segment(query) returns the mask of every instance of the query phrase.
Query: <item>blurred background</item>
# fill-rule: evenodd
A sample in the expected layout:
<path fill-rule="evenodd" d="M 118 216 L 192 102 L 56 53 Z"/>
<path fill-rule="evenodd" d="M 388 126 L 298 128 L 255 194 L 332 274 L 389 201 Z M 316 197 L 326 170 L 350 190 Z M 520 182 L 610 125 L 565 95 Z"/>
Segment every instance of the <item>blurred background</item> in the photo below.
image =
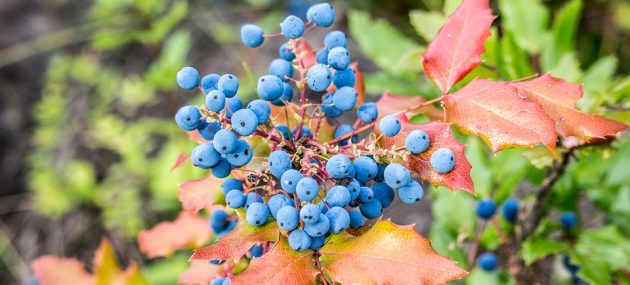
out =
<path fill-rule="evenodd" d="M 61 0 L 1 0 L 0 9 L 0 284 L 23 284 L 32 278 L 29 262 L 43 254 L 77 257 L 89 265 L 102 235 L 111 240 L 123 266 L 133 259 L 140 264 L 146 277 L 155 284 L 174 284 L 178 273 L 186 269 L 189 252 L 178 253 L 173 258 L 150 261 L 138 250 L 136 239 L 138 232 L 164 220 L 172 220 L 182 208 L 177 198 L 177 185 L 187 179 L 202 177 L 203 173 L 189 165 L 170 171 L 179 153 L 189 151 L 194 145 L 172 120 L 177 109 L 187 102 L 195 102 L 202 96 L 176 88 L 175 74 L 184 65 L 194 66 L 202 73 L 234 73 L 241 79 L 240 96 L 249 100 L 255 96 L 255 80 L 265 72 L 283 39 L 270 39 L 260 49 L 248 49 L 240 43 L 239 27 L 245 22 L 255 22 L 269 32 L 279 30 L 279 24 L 286 15 L 294 14 L 303 18 L 312 1 L 288 0 L 229 0 L 179 1 L 157 0 L 103 0 L 83 1 Z M 549 72 L 570 81 L 585 82 L 587 97 L 579 103 L 583 110 L 607 114 L 628 123 L 630 76 L 630 2 L 624 0 L 542 1 L 544 10 L 509 5 L 511 0 L 491 1 L 496 15 L 495 33 L 488 44 L 503 47 L 502 55 L 486 53 L 487 68 L 481 67 L 470 76 L 509 79 L 526 77 L 538 71 Z M 334 28 L 347 32 L 351 40 L 350 51 L 365 75 L 369 100 L 376 100 L 385 90 L 400 95 L 435 97 L 439 93 L 421 73 L 420 54 L 459 1 L 453 0 L 401 0 L 395 1 L 358 0 L 354 1 L 332 1 L 338 14 Z M 429 198 L 417 209 L 396 207 L 389 214 L 399 223 L 417 223 L 419 232 L 440 239 L 433 243 L 441 254 L 458 235 L 447 228 L 459 199 L 468 202 L 473 198 L 446 193 L 431 195 L 434 202 L 447 195 L 452 199 L 441 208 L 431 208 Z M 488 149 L 475 139 L 467 142 L 478 155 L 470 162 L 491 165 L 493 159 L 502 159 L 515 173 L 524 173 L 503 186 L 506 198 L 532 178 L 544 176 L 545 157 L 516 151 L 501 158 L 484 158 Z M 611 223 L 610 213 L 597 199 L 618 199 L 617 193 L 629 200 L 627 164 L 614 160 L 599 168 L 604 176 L 614 174 L 602 188 L 615 187 L 610 198 L 595 192 L 589 202 L 574 199 L 565 208 L 578 206 L 584 210 L 579 214 L 600 217 L 593 225 Z M 318 48 L 327 30 L 316 30 L 307 36 L 314 48 Z M 499 173 L 482 170 L 473 171 L 475 184 Z M 498 186 L 491 185 L 478 187 L 482 197 Z M 630 158 L 630 144 L 621 142 L 625 156 Z M 432 224 L 443 225 L 444 231 L 429 231 Z M 511 16 L 525 23 L 516 23 L 503 20 Z M 448 220 L 438 218 L 440 211 L 450 216 Z M 629 217 L 626 204 L 621 217 Z"/>

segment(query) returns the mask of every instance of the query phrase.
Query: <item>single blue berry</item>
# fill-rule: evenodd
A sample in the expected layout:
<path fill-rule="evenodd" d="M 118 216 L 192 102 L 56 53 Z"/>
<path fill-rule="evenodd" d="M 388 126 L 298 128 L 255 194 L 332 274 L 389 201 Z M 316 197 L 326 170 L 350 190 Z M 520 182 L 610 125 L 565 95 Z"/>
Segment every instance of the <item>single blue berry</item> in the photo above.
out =
<path fill-rule="evenodd" d="M 298 182 L 303 178 L 303 176 L 298 170 L 292 169 L 287 169 L 281 176 L 280 180 L 281 188 L 288 193 L 292 193 L 291 194 L 295 193 Z"/>
<path fill-rule="evenodd" d="M 384 171 L 387 165 L 383 163 L 377 163 L 378 168 L 378 172 L 375 178 L 373 179 L 377 182 L 383 182 L 384 180 Z"/>
<path fill-rule="evenodd" d="M 320 213 L 320 210 L 318 206 L 314 204 L 305 204 L 300 210 L 300 219 L 305 223 L 314 223 L 318 221 Z"/>
<path fill-rule="evenodd" d="M 346 34 L 340 31 L 337 30 L 329 32 L 325 37 L 324 40 L 325 49 L 330 50 L 336 47 L 340 47 L 347 48 L 347 38 Z"/>
<path fill-rule="evenodd" d="M 367 203 L 373 200 L 374 194 L 372 188 L 364 186 L 360 187 L 360 192 L 357 201 L 362 204 Z"/>
<path fill-rule="evenodd" d="M 323 27 L 328 27 L 332 25 L 334 21 L 335 17 L 335 13 L 334 9 L 330 4 L 326 3 L 321 3 L 311 6 L 307 11 L 307 18 L 318 26 Z"/>
<path fill-rule="evenodd" d="M 290 61 L 294 60 L 296 57 L 296 56 L 292 48 L 287 44 L 289 43 L 285 43 L 281 45 L 279 49 L 279 56 L 285 60 Z"/>
<path fill-rule="evenodd" d="M 211 90 L 206 96 L 206 101 L 205 101 L 207 109 L 213 112 L 219 112 L 225 108 L 226 102 L 226 98 L 223 92 L 219 90 Z"/>
<path fill-rule="evenodd" d="M 332 207 L 326 212 L 325 216 L 329 219 L 330 223 L 330 231 L 334 234 L 339 233 L 349 228 L 350 224 L 350 217 L 348 212 L 344 208 L 340 207 Z"/>
<path fill-rule="evenodd" d="M 259 47 L 264 41 L 264 34 L 263 30 L 259 26 L 251 24 L 247 24 L 242 26 L 240 31 L 241 35 L 242 42 L 247 46 L 252 48 Z"/>
<path fill-rule="evenodd" d="M 398 193 L 400 199 L 403 203 L 408 204 L 413 204 L 419 201 L 423 198 L 424 194 L 423 188 L 422 188 L 421 184 L 416 181 L 411 180 L 408 184 L 403 187 L 399 188 Z"/>
<path fill-rule="evenodd" d="M 478 202 L 476 209 L 476 213 L 478 217 L 482 219 L 489 220 L 495 214 L 496 210 L 496 204 L 493 200 L 486 199 Z"/>
<path fill-rule="evenodd" d="M 279 58 L 272 61 L 269 66 L 268 71 L 269 74 L 277 76 L 277 77 L 283 81 L 286 81 L 293 76 L 293 68 L 290 62 L 286 60 L 282 59 Z"/>
<path fill-rule="evenodd" d="M 560 221 L 561 224 L 565 229 L 570 230 L 574 228 L 577 224 L 577 218 L 574 212 L 566 212 L 562 214 Z"/>
<path fill-rule="evenodd" d="M 224 178 L 230 175 L 232 168 L 231 164 L 229 163 L 227 159 L 222 157 L 220 159 L 218 164 L 212 167 L 211 168 L 212 175 L 218 178 Z"/>
<path fill-rule="evenodd" d="M 353 133 L 354 129 L 351 125 L 347 124 L 342 124 L 336 128 L 334 135 L 334 138 L 338 138 L 347 134 Z M 342 146 L 347 145 L 349 140 L 353 142 L 351 143 L 356 143 L 358 140 L 358 135 L 353 135 L 351 138 L 345 139 L 338 142 L 338 145 Z"/>
<path fill-rule="evenodd" d="M 248 223 L 253 226 L 260 226 L 265 224 L 269 216 L 269 210 L 266 204 L 260 202 L 256 202 L 251 204 L 247 210 L 246 215 L 246 219 Z"/>
<path fill-rule="evenodd" d="M 477 262 L 481 269 L 488 272 L 495 270 L 498 264 L 498 259 L 496 255 L 492 253 L 488 252 L 482 254 L 478 257 Z"/>
<path fill-rule="evenodd" d="M 175 120 L 178 126 L 183 130 L 187 131 L 191 131 L 195 130 L 200 125 L 201 114 L 196 106 L 182 106 L 177 112 L 175 116 Z"/>
<path fill-rule="evenodd" d="M 231 131 L 226 129 L 220 129 L 215 135 L 214 139 L 212 143 L 216 151 L 222 154 L 228 154 L 232 152 L 236 147 L 237 136 Z"/>
<path fill-rule="evenodd" d="M 512 222 L 513 223 L 517 221 L 518 211 L 519 207 L 519 203 L 517 199 L 511 198 L 510 198 L 503 203 L 502 208 L 502 212 L 504 217 L 508 222 Z"/>
<path fill-rule="evenodd" d="M 254 133 L 258 125 L 258 119 L 256 115 L 252 110 L 248 109 L 243 109 L 236 111 L 233 115 L 231 119 L 233 130 L 242 136 L 248 136 Z"/>
<path fill-rule="evenodd" d="M 260 98 L 268 101 L 272 101 L 277 99 L 281 97 L 283 93 L 284 88 L 283 81 L 275 75 L 266 75 L 259 78 L 257 85 L 257 92 Z"/>
<path fill-rule="evenodd" d="M 297 251 L 303 251 L 310 248 L 311 244 L 311 238 L 305 231 L 301 230 L 295 230 L 290 233 L 288 238 L 289 244 L 291 248 Z"/>
<path fill-rule="evenodd" d="M 231 98 L 235 96 L 238 90 L 239 86 L 239 82 L 238 78 L 234 75 L 230 74 L 225 74 L 220 77 L 218 82 L 217 84 L 218 90 L 221 90 L 227 98 Z"/>
<path fill-rule="evenodd" d="M 375 184 L 371 187 L 374 194 L 374 198 L 380 201 L 381 204 L 383 208 L 387 208 L 392 202 L 394 198 L 394 193 L 393 189 L 383 182 L 380 182 Z"/>
<path fill-rule="evenodd" d="M 319 51 L 316 54 L 316 59 L 317 63 L 325 65 L 328 65 L 328 54 L 329 54 L 328 50 L 324 49 Z"/>
<path fill-rule="evenodd" d="M 216 151 L 211 143 L 201 144 L 196 146 L 193 150 L 191 154 L 191 160 L 194 166 L 204 169 L 208 169 L 215 166 L 219 163 L 220 158 L 220 154 Z"/>
<path fill-rule="evenodd" d="M 342 47 L 335 47 L 329 50 L 327 61 L 330 66 L 337 70 L 345 70 L 349 65 L 351 60 L 350 55 L 346 48 Z"/>
<path fill-rule="evenodd" d="M 342 111 L 335 106 L 333 102 L 334 97 L 334 93 L 329 93 L 325 95 L 324 95 L 322 99 L 322 102 L 321 109 L 328 118 L 336 118 L 342 115 L 344 111 Z"/>
<path fill-rule="evenodd" d="M 293 89 L 291 85 L 286 82 L 283 82 L 283 88 L 282 95 L 278 98 L 274 100 L 271 101 L 272 104 L 276 106 L 285 106 L 289 101 L 290 103 L 293 97 Z"/>
<path fill-rule="evenodd" d="M 277 222 L 281 229 L 287 231 L 291 231 L 297 228 L 299 224 L 299 215 L 298 211 L 295 207 L 289 206 L 283 206 L 278 210 L 277 217 Z"/>
<path fill-rule="evenodd" d="M 287 38 L 291 39 L 295 39 L 300 37 L 303 35 L 304 31 L 304 22 L 299 18 L 295 16 L 291 15 L 287 17 L 286 17 L 281 24 L 281 31 L 283 35 Z"/>
<path fill-rule="evenodd" d="M 384 179 L 387 185 L 392 188 L 397 189 L 404 186 L 408 184 L 410 180 L 410 174 L 409 170 L 405 167 L 399 164 L 395 163 L 391 163 L 385 168 L 384 173 Z"/>
<path fill-rule="evenodd" d="M 326 241 L 325 237 L 314 237 L 310 239 L 312 240 L 311 244 L 310 249 L 315 250 L 319 250 L 326 242 Z"/>
<path fill-rule="evenodd" d="M 250 162 L 253 156 L 253 150 L 251 146 L 245 140 L 237 140 L 235 149 L 230 153 L 225 155 L 225 157 L 232 166 L 236 168 L 244 166 Z"/>
<path fill-rule="evenodd" d="M 414 154 L 419 154 L 423 152 L 428 148 L 429 144 L 429 136 L 425 131 L 421 130 L 414 130 L 406 136 L 405 145 L 407 150 Z"/>
<path fill-rule="evenodd" d="M 350 174 L 350 170 L 353 166 L 349 158 L 345 155 L 341 154 L 337 154 L 332 157 L 327 161 L 326 165 L 326 169 L 330 177 L 337 179 L 341 179 L 346 177 Z"/>
<path fill-rule="evenodd" d="M 357 116 L 362 122 L 366 123 L 370 123 L 377 119 L 378 117 L 378 108 L 376 104 L 372 102 L 368 102 L 360 106 L 357 110 Z"/>
<path fill-rule="evenodd" d="M 195 68 L 191 67 L 184 67 L 178 71 L 176 78 L 178 84 L 182 89 L 191 90 L 197 87 L 199 83 L 199 74 L 197 70 Z"/>
<path fill-rule="evenodd" d="M 221 128 L 221 124 L 218 121 L 206 122 L 203 118 L 200 122 L 200 124 L 197 129 L 200 136 L 206 140 L 213 140 L 215 135 Z"/>
<path fill-rule="evenodd" d="M 343 70 L 336 70 L 333 75 L 333 82 L 336 88 L 346 87 L 353 87 L 355 84 L 355 79 L 356 81 L 354 69 L 350 68 L 347 68 Z"/>
<path fill-rule="evenodd" d="M 344 111 L 348 111 L 354 108 L 358 99 L 358 94 L 354 88 L 345 86 L 336 90 L 333 97 L 333 103 L 339 110 Z"/>
<path fill-rule="evenodd" d="M 211 229 L 215 232 L 221 231 L 223 230 L 228 226 L 230 217 L 228 213 L 221 209 L 216 209 L 211 212 L 209 222 Z"/>
<path fill-rule="evenodd" d="M 226 195 L 233 190 L 243 191 L 243 186 L 241 181 L 235 178 L 228 178 L 224 180 L 223 180 L 221 184 L 221 188 L 223 193 Z"/>
<path fill-rule="evenodd" d="M 319 186 L 317 182 L 313 179 L 309 177 L 303 177 L 298 183 L 296 188 L 296 192 L 298 196 L 298 198 L 302 201 L 312 201 L 319 193 Z"/>
<path fill-rule="evenodd" d="M 243 207 L 245 203 L 246 199 L 244 193 L 240 191 L 232 191 L 228 192 L 225 199 L 226 201 L 227 206 L 233 209 L 237 209 Z"/>
<path fill-rule="evenodd" d="M 349 211 L 350 223 L 350 227 L 356 229 L 360 228 L 361 227 L 365 224 L 365 219 L 364 217 L 359 210 L 353 209 Z"/>
<path fill-rule="evenodd" d="M 356 179 L 360 182 L 366 182 L 371 180 L 377 175 L 378 171 L 378 167 L 376 163 L 372 158 L 364 156 L 360 156 L 355 159 L 353 164 L 356 172 Z"/>
<path fill-rule="evenodd" d="M 361 184 L 355 179 L 353 179 L 348 183 L 347 187 L 349 191 L 351 196 L 351 200 L 353 200 L 357 199 L 360 193 Z"/>
<path fill-rule="evenodd" d="M 316 64 L 311 67 L 307 73 L 307 82 L 310 89 L 314 91 L 319 92 L 326 90 L 332 82 L 332 75 L 329 69 L 326 65 L 320 64 Z"/>
<path fill-rule="evenodd" d="M 217 84 L 220 77 L 220 75 L 216 74 L 208 74 L 201 78 L 201 89 L 202 87 L 204 93 L 206 94 L 211 91 L 213 90 L 217 90 L 218 88 Z"/>
<path fill-rule="evenodd" d="M 382 205 L 381 205 L 379 200 L 375 199 L 373 199 L 367 203 L 360 205 L 359 208 L 362 215 L 369 219 L 373 219 L 378 217 L 381 215 L 382 211 Z"/>
<path fill-rule="evenodd" d="M 274 219 L 277 219 L 278 210 L 285 206 L 289 206 L 293 207 L 294 205 L 294 201 L 290 198 L 287 196 L 283 194 L 275 194 L 269 199 L 267 203 L 270 211 L 270 213 Z"/>
<path fill-rule="evenodd" d="M 387 115 L 380 120 L 379 124 L 379 128 L 380 130 L 383 134 L 384 135 L 388 137 L 392 137 L 396 135 L 400 132 L 401 128 L 401 124 L 399 120 L 393 115 Z"/>
<path fill-rule="evenodd" d="M 268 166 L 271 174 L 277 178 L 281 178 L 283 173 L 288 170 L 292 168 L 291 159 L 289 155 L 286 151 L 282 150 L 276 150 L 269 155 L 268 160 Z"/>
<path fill-rule="evenodd" d="M 247 108 L 254 112 L 257 118 L 257 121 L 259 125 L 267 122 L 270 116 L 271 110 L 271 109 L 269 105 L 266 101 L 258 99 L 251 101 L 247 106 Z"/>
<path fill-rule="evenodd" d="M 252 258 L 257 258 L 263 255 L 263 246 L 259 244 L 254 244 L 250 250 L 250 253 Z"/>
<path fill-rule="evenodd" d="M 325 215 L 320 213 L 316 223 L 305 223 L 304 225 L 304 229 L 309 236 L 316 237 L 322 236 L 326 234 L 327 234 L 330 229 L 330 223 L 329 219 Z"/>
<path fill-rule="evenodd" d="M 327 191 L 325 199 L 329 206 L 334 207 L 345 207 L 351 200 L 351 196 L 350 192 L 347 187 L 340 185 L 336 185 Z"/>
<path fill-rule="evenodd" d="M 263 201 L 262 197 L 257 193 L 253 192 L 251 192 L 246 195 L 246 201 L 244 207 L 245 210 L 248 210 L 249 206 L 253 204 L 253 203 L 260 202 L 262 203 Z"/>
<path fill-rule="evenodd" d="M 226 116 L 227 118 L 231 118 L 233 113 L 241 109 L 243 105 L 242 104 L 242 100 L 237 96 L 232 97 L 234 98 L 229 98 L 225 101 L 227 101 L 226 112 Z"/>
<path fill-rule="evenodd" d="M 454 152 L 447 148 L 440 148 L 431 155 L 430 162 L 433 169 L 437 172 L 442 174 L 450 172 L 454 168 L 455 164 L 455 157 Z"/>

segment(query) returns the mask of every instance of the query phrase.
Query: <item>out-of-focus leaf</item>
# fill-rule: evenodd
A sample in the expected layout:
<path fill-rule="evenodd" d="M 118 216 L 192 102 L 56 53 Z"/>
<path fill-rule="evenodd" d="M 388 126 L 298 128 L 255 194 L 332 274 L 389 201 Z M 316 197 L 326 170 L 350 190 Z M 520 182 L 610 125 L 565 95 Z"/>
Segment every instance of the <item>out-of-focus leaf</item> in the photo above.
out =
<path fill-rule="evenodd" d="M 532 75 L 534 72 L 531 67 L 531 64 L 527 53 L 517 45 L 512 34 L 508 31 L 505 31 L 500 45 L 502 57 L 501 58 L 503 65 L 499 67 L 499 71 L 508 79 L 517 79 Z"/>
<path fill-rule="evenodd" d="M 578 25 L 582 10 L 582 0 L 572 0 L 568 3 L 556 14 L 551 31 L 551 34 L 545 37 L 541 51 L 541 64 L 544 71 L 549 71 L 555 69 L 561 62 L 565 54 L 574 50 L 575 40 L 577 33 Z"/>
<path fill-rule="evenodd" d="M 162 256 L 169 256 L 178 249 L 189 248 L 196 248 L 208 242 L 211 233 L 208 225 L 207 220 L 195 214 L 187 212 L 181 212 L 177 219 L 172 222 L 166 221 L 160 223 L 151 229 L 141 231 L 138 237 L 139 250 L 151 258 Z"/>
<path fill-rule="evenodd" d="M 198 179 L 186 181 L 179 186 L 178 198 L 182 203 L 184 210 L 196 212 L 215 203 L 220 191 L 220 183 L 221 179 L 219 179 L 210 174 L 209 173 L 206 177 Z"/>
<path fill-rule="evenodd" d="M 630 239 L 622 233 L 614 226 L 607 226 L 597 229 L 584 232 L 579 235 L 573 254 L 571 254 L 571 259 L 576 263 L 582 267 L 578 274 L 593 284 L 611 284 L 611 273 L 623 269 L 630 268 Z"/>
<path fill-rule="evenodd" d="M 551 254 L 555 254 L 568 252 L 570 248 L 568 244 L 564 242 L 556 241 L 552 240 L 542 237 L 534 237 L 525 241 L 522 248 L 519 253 L 527 265 L 528 265 Z"/>
<path fill-rule="evenodd" d="M 541 36 L 547 28 L 549 17 L 549 13 L 547 9 L 541 2 L 541 0 L 512 0 L 508 1 L 499 1 L 499 7 L 505 28 L 509 30 L 514 37 L 519 46 L 523 49 L 531 53 L 538 53 L 539 49 Z"/>
<path fill-rule="evenodd" d="M 184 66 L 185 60 L 191 45 L 190 33 L 183 31 L 177 31 L 167 39 L 163 50 L 158 60 L 153 63 L 152 64 L 144 75 L 144 78 L 148 85 L 152 86 L 159 90 L 168 90 L 173 88 L 173 79 L 179 69 Z"/>
<path fill-rule="evenodd" d="M 563 54 L 558 63 L 555 67 L 549 70 L 549 73 L 556 77 L 564 79 L 570 82 L 577 82 L 582 76 L 582 72 L 580 68 L 578 58 L 577 60 L 576 54 L 572 52 L 568 52 Z"/>
<path fill-rule="evenodd" d="M 54 256 L 46 255 L 48 256 L 42 256 L 33 261 L 32 266 L 35 277 L 40 285 L 57 285 L 61 284 L 74 285 L 93 284 L 96 278 L 84 269 L 84 265 L 78 260 L 73 258 L 61 258 Z"/>
<path fill-rule="evenodd" d="M 224 270 L 223 266 L 220 266 L 212 264 L 210 262 L 198 260 L 191 260 L 190 263 L 190 268 L 180 274 L 177 280 L 179 284 L 188 285 L 207 285 Z"/>
<path fill-rule="evenodd" d="M 415 29 L 418 33 L 421 36 L 428 42 L 432 40 L 446 21 L 447 17 L 440 13 L 434 11 L 412 10 L 409 15 L 411 24 Z"/>

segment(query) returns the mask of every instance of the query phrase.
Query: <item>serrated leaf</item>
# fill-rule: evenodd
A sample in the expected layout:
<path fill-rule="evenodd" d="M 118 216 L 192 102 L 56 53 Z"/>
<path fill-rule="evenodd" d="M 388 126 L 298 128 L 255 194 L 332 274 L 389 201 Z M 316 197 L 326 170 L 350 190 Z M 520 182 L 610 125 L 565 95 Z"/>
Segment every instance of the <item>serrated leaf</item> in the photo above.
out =
<path fill-rule="evenodd" d="M 56 285 L 61 284 L 74 285 L 93 284 L 96 278 L 84 269 L 84 265 L 78 260 L 74 258 L 60 258 L 55 256 L 47 255 L 37 258 L 32 264 L 35 277 L 40 285 Z M 63 267 L 63 271 L 59 269 Z"/>
<path fill-rule="evenodd" d="M 482 62 L 480 56 L 484 49 L 484 42 L 490 35 L 490 26 L 494 19 L 488 4 L 488 0 L 465 0 L 453 14 L 448 19 L 435 38 L 428 47 L 426 52 L 423 56 L 422 64 L 427 75 L 445 94 L 462 78 Z"/>
<path fill-rule="evenodd" d="M 541 238 L 535 237 L 536 238 L 531 238 L 525 241 L 522 248 L 519 253 L 527 265 L 528 265 L 551 254 L 563 253 L 568 252 L 570 248 L 568 244 L 563 242 L 551 240 L 545 238 Z"/>
<path fill-rule="evenodd" d="M 345 233 L 332 236 L 320 250 L 322 266 L 325 272 L 329 273 L 332 279 L 343 284 L 442 284 L 466 276 L 467 272 L 461 268 L 453 261 L 436 253 L 431 246 L 431 242 L 417 233 L 412 226 L 398 226 L 388 220 L 376 222 L 370 230 L 357 237 Z"/>
<path fill-rule="evenodd" d="M 184 210 L 189 211 L 196 212 L 215 203 L 217 196 L 220 191 L 220 183 L 221 179 L 219 179 L 210 174 L 205 177 L 198 179 L 189 180 L 179 185 L 178 198 L 181 202 Z"/>
<path fill-rule="evenodd" d="M 484 80 L 475 80 L 455 93 L 446 95 L 444 100 L 446 119 L 452 122 L 463 132 L 480 136 L 488 143 L 493 151 L 497 152 L 508 147 L 530 147 L 542 144 L 554 151 L 557 138 L 553 122 L 540 106 L 519 96 L 516 88 L 505 82 L 495 82 Z"/>
<path fill-rule="evenodd" d="M 171 168 L 171 172 L 172 171 L 182 166 L 186 162 L 190 159 L 190 154 L 186 153 L 180 153 L 177 158 L 175 162 Z"/>
<path fill-rule="evenodd" d="M 471 166 L 466 158 L 464 150 L 465 146 L 456 140 L 453 134 L 449 123 L 434 122 L 423 124 L 414 124 L 409 121 L 406 115 L 402 114 L 398 116 L 402 126 L 401 132 L 396 137 L 385 137 L 378 141 L 385 148 L 391 148 L 404 147 L 407 134 L 416 129 L 425 131 L 429 136 L 431 142 L 428 149 L 424 152 L 418 155 L 411 155 L 406 163 L 410 170 L 417 172 L 424 181 L 428 181 L 435 186 L 444 186 L 452 190 L 462 189 L 471 193 L 475 193 L 474 186 L 470 174 Z M 450 172 L 443 174 L 438 173 L 434 171 L 430 164 L 430 157 L 438 148 L 448 148 L 454 152 L 455 156 L 455 167 Z"/>
<path fill-rule="evenodd" d="M 276 242 L 280 236 L 279 228 L 275 222 L 268 221 L 264 226 L 256 227 L 249 225 L 246 221 L 244 212 L 237 210 L 238 218 L 238 223 L 235 229 L 226 235 L 222 237 L 215 244 L 196 250 L 191 257 L 191 260 L 223 260 L 235 258 L 239 258 L 249 251 L 254 244 L 269 241 Z"/>
<path fill-rule="evenodd" d="M 208 284 L 223 271 L 223 266 L 214 265 L 206 261 L 196 260 L 190 261 L 190 268 L 180 274 L 177 281 L 179 284 L 190 285 L 206 285 Z"/>
<path fill-rule="evenodd" d="M 290 248 L 285 237 L 281 237 L 271 250 L 266 253 L 260 258 L 252 259 L 247 269 L 243 272 L 231 278 L 232 284 L 256 284 L 262 282 L 266 284 L 312 284 L 318 272 L 314 265 L 313 258 L 313 251 L 309 250 L 298 252 Z"/>
<path fill-rule="evenodd" d="M 162 222 L 151 229 L 141 231 L 138 237 L 139 249 L 150 258 L 165 256 L 169 256 L 178 249 L 187 248 L 196 248 L 208 242 L 211 232 L 206 219 L 189 212 L 181 212 L 174 222 L 166 221 Z"/>
<path fill-rule="evenodd" d="M 378 112 L 379 117 L 400 112 L 409 108 L 410 107 L 419 105 L 426 101 L 423 97 L 417 96 L 400 96 L 394 95 L 389 92 L 385 92 L 379 99 L 376 103 L 378 107 Z M 427 106 L 413 112 L 409 112 L 409 117 L 422 113 L 435 120 L 441 119 L 443 114 L 442 111 L 432 106 Z"/>
<path fill-rule="evenodd" d="M 583 96 L 582 87 L 580 84 L 569 83 L 546 74 L 530 81 L 510 83 L 511 85 L 518 89 L 520 96 L 524 96 L 527 100 L 534 102 L 540 105 L 544 110 L 555 122 L 556 129 L 561 136 L 566 137 L 572 136 L 577 137 L 586 142 L 596 139 L 602 139 L 609 138 L 626 129 L 628 126 L 622 123 L 599 116 L 578 111 L 575 107 L 576 102 Z"/>

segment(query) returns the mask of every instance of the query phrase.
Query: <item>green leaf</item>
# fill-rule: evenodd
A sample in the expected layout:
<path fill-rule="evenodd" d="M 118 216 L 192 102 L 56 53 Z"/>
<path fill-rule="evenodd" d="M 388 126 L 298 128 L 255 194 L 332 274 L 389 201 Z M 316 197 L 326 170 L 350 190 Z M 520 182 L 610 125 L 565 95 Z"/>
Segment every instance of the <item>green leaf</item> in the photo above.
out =
<path fill-rule="evenodd" d="M 541 237 L 534 237 L 525 241 L 522 248 L 519 253 L 527 265 L 532 264 L 532 263 L 549 255 L 561 253 L 568 252 L 570 249 L 569 245 L 564 242 L 551 240 Z"/>
<path fill-rule="evenodd" d="M 471 170 L 471 174 L 474 184 L 476 193 L 483 198 L 490 198 L 491 191 L 493 186 L 493 176 L 492 169 L 490 166 L 489 155 L 484 143 L 477 137 L 470 136 L 467 142 L 466 157 L 471 164 L 475 166 Z"/>
<path fill-rule="evenodd" d="M 167 39 L 164 49 L 159 58 L 149 67 L 148 71 L 144 74 L 144 78 L 147 84 L 159 90 L 169 90 L 173 88 L 173 79 L 177 72 L 184 64 L 191 45 L 191 38 L 189 33 L 185 31 L 177 31 Z"/>
<path fill-rule="evenodd" d="M 584 88 L 589 91 L 595 92 L 603 90 L 609 86 L 612 80 L 615 71 L 617 67 L 617 58 L 613 55 L 608 55 L 610 56 L 603 57 L 599 59 L 594 63 L 588 69 L 584 74 L 582 80 L 584 83 Z"/>
<path fill-rule="evenodd" d="M 564 53 L 557 65 L 552 69 L 548 72 L 555 77 L 561 78 L 567 81 L 572 82 L 576 82 L 582 77 L 582 72 L 580 68 L 580 64 L 576 56 L 576 54 L 571 52 L 572 53 Z"/>
<path fill-rule="evenodd" d="M 443 14 L 448 16 L 449 15 L 453 13 L 458 7 L 462 1 L 463 0 L 446 0 L 444 1 Z"/>
<path fill-rule="evenodd" d="M 630 268 L 630 239 L 622 233 L 614 226 L 603 227 L 581 233 L 575 246 L 575 251 L 571 255 L 571 259 L 577 264 L 581 266 L 581 270 L 577 273 L 587 280 L 594 284 L 611 284 L 611 273 L 620 270 Z"/>
<path fill-rule="evenodd" d="M 507 72 L 507 79 L 518 79 L 531 75 L 535 72 L 532 70 L 528 54 L 516 44 L 512 34 L 508 32 L 505 32 L 502 40 L 501 41 L 501 49 L 503 56 L 504 67 Z"/>
<path fill-rule="evenodd" d="M 581 0 L 573 0 L 565 5 L 557 14 L 550 34 L 546 36 L 542 47 L 541 60 L 541 64 L 544 70 L 550 70 L 556 67 L 565 53 L 573 51 L 574 49 L 579 21 L 582 10 L 582 4 Z"/>
<path fill-rule="evenodd" d="M 508 1 L 499 1 L 499 7 L 505 28 L 509 30 L 514 36 L 516 43 L 523 49 L 531 53 L 538 53 L 540 46 L 541 35 L 546 30 L 549 19 L 549 12 L 545 6 L 541 3 L 541 0 L 512 0 Z"/>
<path fill-rule="evenodd" d="M 447 17 L 440 13 L 432 11 L 412 10 L 409 15 L 411 24 L 415 29 L 418 33 L 421 36 L 428 42 L 432 40 L 435 36 L 441 27 L 446 21 Z"/>
<path fill-rule="evenodd" d="M 612 185 L 622 185 L 628 183 L 628 177 L 630 177 L 630 167 L 627 166 L 630 165 L 630 139 L 626 139 L 623 143 L 618 146 L 619 151 L 615 155 L 612 159 L 611 166 L 608 172 L 607 171 L 606 183 Z"/>

